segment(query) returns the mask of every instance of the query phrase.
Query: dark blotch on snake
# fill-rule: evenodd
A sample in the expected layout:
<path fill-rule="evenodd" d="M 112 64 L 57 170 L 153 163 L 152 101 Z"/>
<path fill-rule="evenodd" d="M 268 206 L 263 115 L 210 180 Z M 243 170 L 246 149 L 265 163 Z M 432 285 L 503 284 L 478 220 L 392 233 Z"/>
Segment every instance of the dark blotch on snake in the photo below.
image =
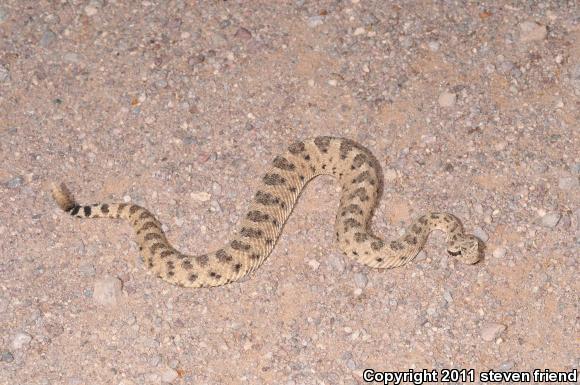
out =
<path fill-rule="evenodd" d="M 381 249 L 384 245 L 384 242 L 382 240 L 378 240 L 371 243 L 371 248 L 376 251 Z"/>
<path fill-rule="evenodd" d="M 295 142 L 288 147 L 289 152 L 295 155 L 304 151 L 305 150 L 305 146 L 303 142 Z"/>
<path fill-rule="evenodd" d="M 267 185 L 271 186 L 275 186 L 284 184 L 286 182 L 285 178 L 278 174 L 266 174 L 263 178 L 263 182 Z"/>
<path fill-rule="evenodd" d="M 255 210 L 249 212 L 246 217 L 251 221 L 254 222 L 261 222 L 269 220 L 269 215 L 260 211 Z"/>
<path fill-rule="evenodd" d="M 202 267 L 207 265 L 209 261 L 209 259 L 208 255 L 204 255 L 206 254 L 202 255 L 196 256 L 194 258 L 199 265 L 202 266 Z"/>
<path fill-rule="evenodd" d="M 232 249 L 246 251 L 250 249 L 250 245 L 239 241 L 237 240 L 233 240 L 235 241 L 232 241 L 230 245 L 231 245 Z"/>
<path fill-rule="evenodd" d="M 287 160 L 287 159 L 281 156 L 277 156 L 274 160 L 273 163 L 274 167 L 284 170 L 288 171 L 292 171 L 295 169 L 295 165 Z"/>
<path fill-rule="evenodd" d="M 255 200 L 259 203 L 266 206 L 278 204 L 280 199 L 271 194 L 266 192 L 258 191 L 255 196 Z"/>
<path fill-rule="evenodd" d="M 216 252 L 216 257 L 219 262 L 223 263 L 227 263 L 232 261 L 233 259 L 234 258 L 225 251 L 226 250 L 220 249 Z"/>
<path fill-rule="evenodd" d="M 317 137 L 313 140 L 315 144 L 322 153 L 327 153 L 331 138 L 323 136 L 324 137 Z"/>

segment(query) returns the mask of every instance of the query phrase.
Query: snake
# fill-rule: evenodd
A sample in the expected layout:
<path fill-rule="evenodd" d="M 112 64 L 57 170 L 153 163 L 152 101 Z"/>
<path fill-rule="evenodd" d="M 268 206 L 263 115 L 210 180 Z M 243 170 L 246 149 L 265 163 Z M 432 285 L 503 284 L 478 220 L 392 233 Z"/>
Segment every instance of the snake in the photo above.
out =
<path fill-rule="evenodd" d="M 465 233 L 461 221 L 455 216 L 446 212 L 431 212 L 416 218 L 399 238 L 387 241 L 372 233 L 371 221 L 383 190 L 384 182 L 379 162 L 369 150 L 356 142 L 347 138 L 320 136 L 291 143 L 285 152 L 275 157 L 270 168 L 261 178 L 258 188 L 238 229 L 224 246 L 214 251 L 190 256 L 175 249 L 168 240 L 158 219 L 148 210 L 138 205 L 129 203 L 100 203 L 85 205 L 77 203 L 70 191 L 64 183 L 52 184 L 52 196 L 60 208 L 75 218 L 118 218 L 128 221 L 134 229 L 140 253 L 147 267 L 158 277 L 172 284 L 184 287 L 214 287 L 237 281 L 259 267 L 271 253 L 301 193 L 310 180 L 320 175 L 330 175 L 336 178 L 341 188 L 340 201 L 335 222 L 335 234 L 339 248 L 346 255 L 371 268 L 392 268 L 404 265 L 413 259 L 424 247 L 430 233 L 436 229 L 446 234 L 447 252 L 464 264 L 474 264 L 482 258 L 483 243 L 475 236 Z"/>

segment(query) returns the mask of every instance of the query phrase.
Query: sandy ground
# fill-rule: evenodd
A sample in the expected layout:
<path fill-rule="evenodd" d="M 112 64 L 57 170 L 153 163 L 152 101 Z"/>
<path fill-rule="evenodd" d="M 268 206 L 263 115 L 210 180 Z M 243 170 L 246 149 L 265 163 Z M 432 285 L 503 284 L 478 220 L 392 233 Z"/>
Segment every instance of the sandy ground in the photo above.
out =
<path fill-rule="evenodd" d="M 578 255 L 580 243 L 579 175 L 580 11 L 574 1 L 471 2 L 299 1 L 226 1 L 4 0 L 0 6 L 0 384 L 134 384 L 362 384 L 366 367 L 381 371 L 458 368 L 482 371 L 574 370 L 580 365 Z M 402 268 L 385 271 L 369 270 L 339 253 L 332 234 L 339 193 L 332 178 L 320 178 L 308 186 L 270 259 L 248 279 L 222 288 L 191 290 L 171 286 L 146 273 L 128 225 L 117 221 L 80 221 L 58 211 L 48 192 L 51 181 L 66 181 L 82 202 L 125 201 L 148 206 L 166 225 L 169 238 L 181 249 L 195 254 L 222 245 L 235 228 L 269 162 L 293 140 L 318 135 L 346 136 L 362 143 L 376 153 L 385 174 L 386 188 L 373 225 L 379 234 L 396 236 L 410 220 L 430 210 L 449 210 L 487 243 L 485 260 L 474 266 L 461 265 L 446 255 L 443 236 L 436 233 L 416 260 Z"/>

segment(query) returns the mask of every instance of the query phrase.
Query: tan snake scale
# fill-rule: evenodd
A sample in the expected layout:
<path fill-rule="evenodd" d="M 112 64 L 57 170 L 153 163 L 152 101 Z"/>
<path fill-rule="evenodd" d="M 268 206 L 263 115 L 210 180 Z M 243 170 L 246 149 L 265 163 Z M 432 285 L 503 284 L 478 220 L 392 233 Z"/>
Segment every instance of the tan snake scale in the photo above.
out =
<path fill-rule="evenodd" d="M 405 235 L 396 240 L 385 241 L 370 232 L 371 219 L 382 190 L 382 175 L 379 164 L 369 150 L 353 141 L 344 138 L 318 137 L 291 144 L 285 153 L 275 158 L 272 167 L 264 176 L 239 229 L 229 243 L 214 252 L 192 256 L 184 254 L 172 247 L 163 232 L 159 221 L 146 209 L 133 204 L 117 203 L 105 203 L 89 205 L 78 205 L 64 184 L 53 187 L 53 197 L 61 208 L 73 216 L 83 218 L 119 218 L 127 220 L 135 230 L 139 247 L 148 267 L 160 277 L 171 283 L 188 287 L 202 287 L 217 286 L 233 282 L 259 267 L 270 254 L 302 190 L 309 181 L 318 175 L 327 174 L 337 178 L 342 189 L 339 207 L 335 224 L 335 232 L 340 249 L 347 255 L 368 266 L 376 268 L 390 268 L 400 266 L 413 259 L 422 248 L 432 230 L 446 231 L 449 253 L 468 265 L 476 263 L 481 257 L 481 244 L 475 236 L 464 233 L 461 223 L 455 216 L 447 213 L 431 213 L 421 216 L 408 227 Z"/>

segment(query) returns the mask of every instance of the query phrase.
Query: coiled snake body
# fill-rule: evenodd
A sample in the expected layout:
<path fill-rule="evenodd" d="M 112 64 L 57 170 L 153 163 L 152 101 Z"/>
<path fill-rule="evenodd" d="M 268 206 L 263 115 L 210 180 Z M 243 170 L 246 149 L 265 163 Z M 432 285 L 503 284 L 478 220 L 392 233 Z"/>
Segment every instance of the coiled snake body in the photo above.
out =
<path fill-rule="evenodd" d="M 159 221 L 146 209 L 137 205 L 121 203 L 104 203 L 89 205 L 79 205 L 64 184 L 53 187 L 52 193 L 55 200 L 62 209 L 73 216 L 83 218 L 120 218 L 129 221 L 136 233 L 138 245 L 148 267 L 161 278 L 171 283 L 188 287 L 202 287 L 217 286 L 236 281 L 261 265 L 271 252 L 302 190 L 311 179 L 322 174 L 334 175 L 338 180 L 342 190 L 335 226 L 336 235 L 339 247 L 347 255 L 370 267 L 389 268 L 400 266 L 413 259 L 422 248 L 432 230 L 446 231 L 449 253 L 465 263 L 474 264 L 480 259 L 480 244 L 475 236 L 464 233 L 460 222 L 453 214 L 433 212 L 420 217 L 407 228 L 406 234 L 396 240 L 385 241 L 372 234 L 369 229 L 372 216 L 382 190 L 382 175 L 377 161 L 370 151 L 353 141 L 344 138 L 318 137 L 291 144 L 284 154 L 275 157 L 272 168 L 265 174 L 238 231 L 230 242 L 214 252 L 194 256 L 183 254 L 171 246 L 163 232 Z"/>

